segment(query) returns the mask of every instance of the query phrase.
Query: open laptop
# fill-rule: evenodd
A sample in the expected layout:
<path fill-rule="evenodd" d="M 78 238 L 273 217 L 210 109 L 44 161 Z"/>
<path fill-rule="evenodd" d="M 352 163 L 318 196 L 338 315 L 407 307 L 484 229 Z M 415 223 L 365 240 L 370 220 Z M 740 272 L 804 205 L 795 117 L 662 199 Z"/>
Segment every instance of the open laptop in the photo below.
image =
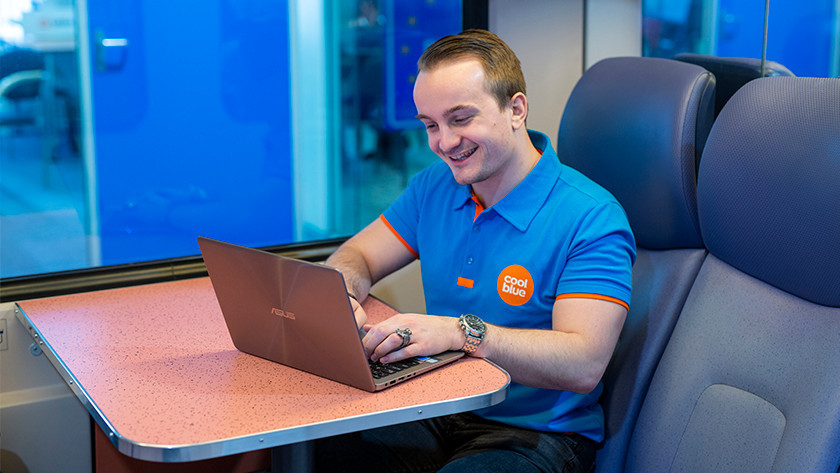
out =
<path fill-rule="evenodd" d="M 459 351 L 446 352 L 430 357 L 417 357 L 406 362 L 386 365 L 371 363 L 365 354 L 342 274 L 334 268 L 319 264 L 306 262 L 259 250 L 199 237 L 198 243 L 233 343 L 238 350 L 370 392 L 378 391 L 460 358 L 464 354 Z"/>

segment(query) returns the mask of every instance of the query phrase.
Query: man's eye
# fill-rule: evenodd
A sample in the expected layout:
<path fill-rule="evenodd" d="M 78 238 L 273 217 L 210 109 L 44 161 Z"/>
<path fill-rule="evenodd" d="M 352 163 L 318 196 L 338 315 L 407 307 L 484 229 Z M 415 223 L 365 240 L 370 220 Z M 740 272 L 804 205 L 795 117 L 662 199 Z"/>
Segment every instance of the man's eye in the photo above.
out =
<path fill-rule="evenodd" d="M 461 125 L 468 123 L 471 120 L 472 116 L 467 116 L 469 117 L 462 117 L 456 118 L 452 121 L 456 124 Z"/>
<path fill-rule="evenodd" d="M 436 124 L 432 123 L 427 123 L 426 125 L 426 129 L 429 130 L 436 128 Z"/>

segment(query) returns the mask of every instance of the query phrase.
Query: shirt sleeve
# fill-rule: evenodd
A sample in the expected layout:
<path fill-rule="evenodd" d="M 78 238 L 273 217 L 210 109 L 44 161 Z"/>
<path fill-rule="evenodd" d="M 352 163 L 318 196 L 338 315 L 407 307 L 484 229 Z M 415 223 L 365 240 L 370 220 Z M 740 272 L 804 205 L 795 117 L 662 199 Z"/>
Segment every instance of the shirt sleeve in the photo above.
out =
<path fill-rule="evenodd" d="M 419 218 L 429 172 L 425 170 L 411 178 L 408 186 L 404 191 L 383 213 L 380 217 L 392 232 L 416 258 L 420 257 L 417 234 L 418 232 Z"/>
<path fill-rule="evenodd" d="M 570 246 L 567 261 L 557 286 L 557 299 L 572 297 L 592 298 L 612 301 L 629 308 L 632 283 L 632 266 L 635 260 L 635 241 L 624 211 L 617 203 L 606 203 L 594 208 L 580 220 L 578 228 Z"/>

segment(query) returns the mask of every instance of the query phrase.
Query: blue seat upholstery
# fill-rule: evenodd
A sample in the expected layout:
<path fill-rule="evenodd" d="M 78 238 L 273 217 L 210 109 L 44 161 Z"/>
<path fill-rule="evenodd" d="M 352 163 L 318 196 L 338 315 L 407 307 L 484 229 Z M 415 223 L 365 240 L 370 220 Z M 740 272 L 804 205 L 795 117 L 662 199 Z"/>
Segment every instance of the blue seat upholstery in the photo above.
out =
<path fill-rule="evenodd" d="M 728 57 L 720 57 L 709 55 L 690 53 L 682 53 L 675 56 L 675 59 L 700 66 L 710 71 L 716 78 L 717 86 L 714 117 L 717 117 L 725 104 L 734 94 L 740 88 L 748 82 L 757 78 L 763 77 L 794 76 L 792 72 L 782 65 L 773 61 L 767 61 L 762 65 L 761 60 L 756 58 Z"/>
<path fill-rule="evenodd" d="M 667 59 L 628 57 L 602 60 L 585 72 L 570 96 L 560 126 L 557 148 L 561 161 L 579 170 L 613 193 L 626 210 L 637 241 L 637 258 L 634 268 L 631 307 L 611 363 L 604 376 L 604 392 L 601 400 L 606 416 L 606 441 L 598 453 L 597 471 L 621 471 L 630 437 L 651 378 L 705 254 L 699 229 L 696 205 L 696 162 L 712 121 L 714 79 L 709 72 L 699 67 Z"/>
<path fill-rule="evenodd" d="M 709 252 L 692 287 L 652 381 L 635 426 L 624 472 L 684 471 L 689 472 L 837 472 L 840 461 L 840 265 L 840 79 L 779 77 L 751 80 L 730 99 L 713 125 L 700 165 L 698 180 L 698 209 L 701 234 Z"/>

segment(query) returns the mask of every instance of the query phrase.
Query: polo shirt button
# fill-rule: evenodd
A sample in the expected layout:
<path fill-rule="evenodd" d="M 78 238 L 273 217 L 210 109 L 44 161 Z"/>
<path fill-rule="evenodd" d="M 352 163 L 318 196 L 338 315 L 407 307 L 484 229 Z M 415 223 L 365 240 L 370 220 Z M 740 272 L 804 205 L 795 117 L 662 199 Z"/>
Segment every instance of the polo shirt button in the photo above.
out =
<path fill-rule="evenodd" d="M 466 259 L 466 263 L 468 264 L 472 264 L 474 261 L 473 257 L 469 257 Z"/>
<path fill-rule="evenodd" d="M 481 228 L 480 225 L 475 225 L 473 228 L 473 232 L 475 233 L 479 233 Z"/>

